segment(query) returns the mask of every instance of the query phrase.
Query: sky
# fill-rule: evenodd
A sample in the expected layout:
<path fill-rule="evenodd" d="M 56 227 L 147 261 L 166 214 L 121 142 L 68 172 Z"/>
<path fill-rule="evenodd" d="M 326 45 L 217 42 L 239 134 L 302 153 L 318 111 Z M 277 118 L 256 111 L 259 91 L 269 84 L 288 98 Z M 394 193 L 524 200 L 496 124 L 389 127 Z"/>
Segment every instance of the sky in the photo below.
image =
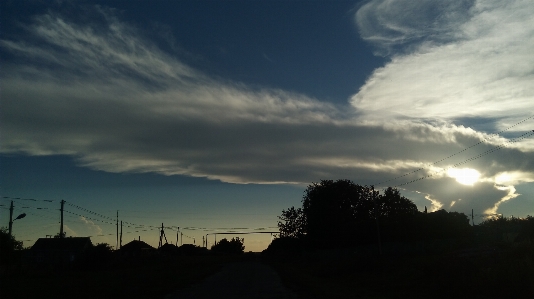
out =
<path fill-rule="evenodd" d="M 0 150 L 0 224 L 7 227 L 10 201 L 15 203 L 15 216 L 25 212 L 27 216 L 14 222 L 12 233 L 28 247 L 38 238 L 59 233 L 60 200 L 65 200 L 64 217 L 67 236 L 91 236 L 93 243 L 116 244 L 116 218 L 123 222 L 123 244 L 139 238 L 157 247 L 162 222 L 169 242 L 175 243 L 178 230 L 184 235 L 180 242 L 201 245 L 207 234 L 209 246 L 225 232 L 275 232 L 281 210 L 300 205 L 306 186 L 324 179 L 349 179 L 360 185 L 373 185 L 379 190 L 395 186 L 421 209 L 473 213 L 478 224 L 488 215 L 523 217 L 534 214 L 534 104 L 534 2 L 527 0 L 434 1 L 424 0 L 308 1 L 8 1 L 0 3 L 1 121 Z M 272 238 L 271 233 L 243 235 L 247 252 L 265 250 Z"/>

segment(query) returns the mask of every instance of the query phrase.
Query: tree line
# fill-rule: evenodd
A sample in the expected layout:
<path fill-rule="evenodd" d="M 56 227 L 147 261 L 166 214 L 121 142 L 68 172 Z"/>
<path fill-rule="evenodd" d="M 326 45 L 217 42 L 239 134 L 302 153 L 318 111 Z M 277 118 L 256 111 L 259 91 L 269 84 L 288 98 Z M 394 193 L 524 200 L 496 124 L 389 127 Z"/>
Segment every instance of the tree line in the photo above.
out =
<path fill-rule="evenodd" d="M 457 240 L 461 241 L 469 239 L 473 232 L 468 216 L 462 213 L 440 210 L 430 213 L 418 211 L 416 205 L 409 199 L 401 195 L 398 189 L 390 187 L 386 189 L 381 193 L 372 186 L 361 186 L 349 180 L 323 180 L 318 183 L 311 183 L 304 192 L 302 203 L 302 207 L 292 207 L 282 211 L 278 224 L 280 238 L 271 245 L 293 248 L 297 245 L 317 249 L 325 249 L 349 247 L 384 242 L 402 242 L 440 240 Z M 492 227 L 498 224 L 495 220 L 489 219 L 478 226 L 487 227 Z M 523 226 L 527 227 L 534 225 L 533 219 L 529 216 Z M 534 228 L 527 229 L 528 233 L 534 238 Z"/>

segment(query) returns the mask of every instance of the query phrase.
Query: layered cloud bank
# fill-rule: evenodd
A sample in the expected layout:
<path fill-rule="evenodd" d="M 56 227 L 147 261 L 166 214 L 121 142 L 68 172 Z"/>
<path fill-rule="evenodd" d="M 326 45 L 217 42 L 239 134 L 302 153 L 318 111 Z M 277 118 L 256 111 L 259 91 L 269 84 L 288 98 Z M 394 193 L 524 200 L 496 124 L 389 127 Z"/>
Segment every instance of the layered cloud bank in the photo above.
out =
<path fill-rule="evenodd" d="M 282 90 L 251 88 L 237 82 L 216 79 L 188 66 L 178 57 L 161 50 L 147 38 L 103 8 L 94 9 L 100 22 L 81 22 L 53 13 L 35 17 L 32 23 L 23 25 L 25 34 L 17 38 L 2 38 L 0 45 L 8 57 L 3 61 L 2 84 L 2 153 L 23 153 L 31 155 L 65 154 L 73 156 L 84 166 L 111 172 L 150 172 L 205 177 L 233 183 L 308 183 L 322 179 L 349 178 L 360 184 L 400 187 L 419 192 L 437 208 L 498 212 L 499 205 L 518 196 L 513 186 L 534 181 L 534 144 L 527 132 L 531 129 L 534 94 L 534 57 L 527 54 L 534 46 L 534 23 L 528 15 L 534 8 L 529 1 L 515 1 L 502 6 L 488 2 L 460 2 L 434 7 L 433 1 L 423 1 L 413 6 L 414 18 L 396 11 L 407 7 L 403 1 L 372 1 L 360 8 L 355 17 L 363 38 L 375 44 L 380 53 L 392 54 L 391 62 L 374 72 L 345 108 L 327 102 Z M 463 184 L 473 172 L 462 168 L 475 169 L 479 179 L 472 184 Z M 526 119 L 500 136 L 491 135 Z M 440 19 L 434 22 L 425 14 L 438 12 Z"/>
<path fill-rule="evenodd" d="M 531 50 L 534 46 L 534 24 L 532 12 L 534 7 L 532 1 L 477 1 L 473 3 L 469 1 L 383 1 L 370 2 L 361 8 L 355 18 L 363 37 L 381 48 L 403 47 L 407 50 L 393 56 L 392 61 L 374 72 L 360 92 L 351 98 L 351 104 L 371 117 L 379 113 L 381 119 L 385 117 L 453 121 L 458 119 L 485 118 L 501 130 L 529 116 L 533 108 L 534 88 L 534 57 Z M 513 129 L 523 131 L 532 127 L 530 122 Z"/>
<path fill-rule="evenodd" d="M 364 4 L 354 17 L 363 38 L 376 46 L 378 54 L 391 54 L 391 62 L 374 72 L 359 92 L 350 99 L 351 104 L 367 119 L 382 122 L 386 117 L 392 120 L 421 121 L 428 123 L 456 123 L 487 132 L 506 130 L 504 136 L 517 136 L 511 132 L 523 133 L 533 129 L 531 117 L 534 106 L 534 57 L 531 53 L 534 43 L 534 4 L 530 1 L 511 1 L 504 3 L 499 1 L 407 1 L 374 0 Z M 488 184 L 495 184 L 494 189 L 505 193 L 493 207 L 486 209 L 487 213 L 496 213 L 500 204 L 518 196 L 513 185 L 532 181 L 532 166 L 530 154 L 522 157 L 500 153 L 507 156 L 508 160 L 496 168 L 494 158 L 484 157 L 482 163 L 467 165 L 482 171 L 481 180 Z M 507 176 L 506 168 L 515 169 L 514 160 L 527 166 L 527 171 L 513 177 L 522 179 L 499 180 Z M 521 151 L 531 153 L 534 145 L 531 138 L 521 141 Z M 444 196 L 429 190 L 427 194 L 436 194 L 437 202 L 449 202 L 451 207 L 460 201 L 452 199 L 445 200 Z M 448 171 L 449 177 L 456 172 Z M 477 192 L 479 198 L 484 196 Z"/>

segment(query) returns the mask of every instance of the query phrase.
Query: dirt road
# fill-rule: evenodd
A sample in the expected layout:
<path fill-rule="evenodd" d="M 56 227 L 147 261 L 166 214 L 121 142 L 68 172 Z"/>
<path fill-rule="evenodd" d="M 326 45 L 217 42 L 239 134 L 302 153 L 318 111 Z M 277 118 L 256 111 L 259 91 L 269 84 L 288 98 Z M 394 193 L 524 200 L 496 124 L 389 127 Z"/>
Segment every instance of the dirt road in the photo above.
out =
<path fill-rule="evenodd" d="M 212 299 L 235 298 L 271 298 L 294 299 L 298 298 L 297 296 L 282 285 L 280 278 L 276 272 L 268 266 L 257 261 L 240 262 L 233 263 L 226 266 L 219 272 L 207 278 L 201 283 L 180 291 L 167 295 L 164 299 L 188 299 L 192 298 L 199 299 L 208 298 Z"/>

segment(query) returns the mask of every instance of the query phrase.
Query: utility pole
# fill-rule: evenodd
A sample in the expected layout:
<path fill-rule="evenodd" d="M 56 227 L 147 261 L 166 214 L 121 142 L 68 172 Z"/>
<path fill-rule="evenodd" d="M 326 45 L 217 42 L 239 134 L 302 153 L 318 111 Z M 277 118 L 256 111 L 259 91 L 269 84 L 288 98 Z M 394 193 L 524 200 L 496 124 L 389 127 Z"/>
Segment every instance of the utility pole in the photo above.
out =
<path fill-rule="evenodd" d="M 161 228 L 160 232 L 160 236 L 159 240 L 158 249 L 162 247 L 162 240 L 164 231 L 162 230 L 164 229 L 163 222 Z"/>
<path fill-rule="evenodd" d="M 119 224 L 118 215 L 119 211 L 117 209 L 116 218 L 116 247 L 115 247 L 117 251 L 119 244 L 119 227 L 118 229 Z"/>
<path fill-rule="evenodd" d="M 382 255 L 382 248 L 380 232 L 379 218 L 379 214 L 377 200 L 376 195 L 373 195 L 375 210 L 375 218 L 377 231 L 378 247 L 379 251 L 379 255 Z"/>
<path fill-rule="evenodd" d="M 164 226 L 162 222 L 162 224 L 160 234 L 159 247 L 157 248 L 161 248 L 163 245 L 163 238 L 165 238 L 165 242 L 166 242 L 165 244 L 169 243 L 168 242 L 165 235 L 164 230 Z"/>
<path fill-rule="evenodd" d="M 11 201 L 10 208 L 9 226 L 9 235 L 11 238 L 12 234 L 12 226 L 13 222 L 12 217 L 14 208 L 13 201 Z"/>
<path fill-rule="evenodd" d="M 472 221 L 472 225 L 475 226 L 474 221 L 474 212 L 472 208 L 472 214 L 471 215 Z"/>
<path fill-rule="evenodd" d="M 181 245 L 183 245 L 183 233 L 180 232 L 181 240 Z"/>
<path fill-rule="evenodd" d="M 65 200 L 61 200 L 61 209 L 60 207 L 61 214 L 60 231 L 59 237 L 61 238 L 65 238 L 64 237 L 63 222 L 64 224 L 63 218 L 64 206 Z"/>
<path fill-rule="evenodd" d="M 122 232 L 123 227 L 123 223 L 121 220 L 120 224 L 121 222 L 120 237 L 119 250 L 122 246 L 122 240 L 123 230 Z"/>

